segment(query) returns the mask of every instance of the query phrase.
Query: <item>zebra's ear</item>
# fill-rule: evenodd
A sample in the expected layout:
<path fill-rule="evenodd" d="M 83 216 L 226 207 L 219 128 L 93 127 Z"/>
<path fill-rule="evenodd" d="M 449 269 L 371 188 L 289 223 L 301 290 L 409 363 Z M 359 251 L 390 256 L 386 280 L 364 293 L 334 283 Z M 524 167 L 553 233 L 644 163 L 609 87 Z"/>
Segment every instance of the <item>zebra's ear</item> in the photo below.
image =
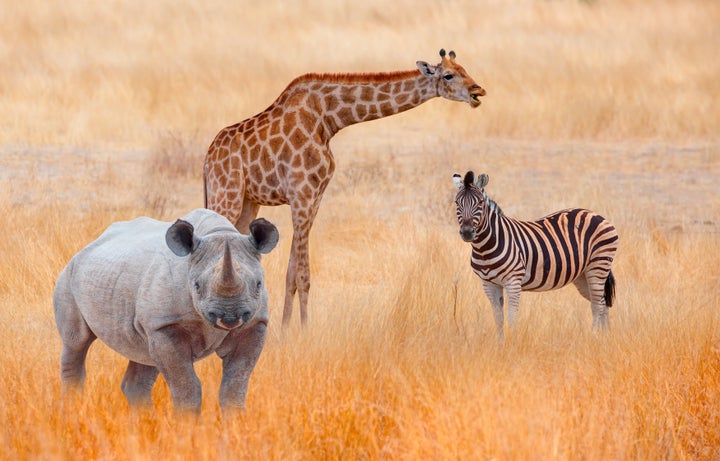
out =
<path fill-rule="evenodd" d="M 453 173 L 453 182 L 455 186 L 457 189 L 461 189 L 463 185 L 463 183 L 461 175 L 459 173 L 455 173 L 454 175 Z"/>
<path fill-rule="evenodd" d="M 479 175 L 477 180 L 476 181 L 475 185 L 481 189 L 482 189 L 487 185 L 489 181 L 489 176 L 485 173 L 483 173 Z"/>

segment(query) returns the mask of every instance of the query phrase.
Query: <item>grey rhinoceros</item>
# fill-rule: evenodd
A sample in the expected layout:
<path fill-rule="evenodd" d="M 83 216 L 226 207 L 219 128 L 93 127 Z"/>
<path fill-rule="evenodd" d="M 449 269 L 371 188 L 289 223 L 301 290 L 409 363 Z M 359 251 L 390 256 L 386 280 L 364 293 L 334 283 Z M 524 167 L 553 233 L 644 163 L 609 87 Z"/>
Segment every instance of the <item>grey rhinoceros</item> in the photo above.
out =
<path fill-rule="evenodd" d="M 98 338 L 130 361 L 120 387 L 131 405 L 151 403 L 151 391 L 158 374 L 162 373 L 168 385 L 176 408 L 199 411 L 201 402 L 201 385 L 192 363 L 215 352 L 222 360 L 222 378 L 219 397 L 221 408 L 244 408 L 249 378 L 263 348 L 268 320 L 268 298 L 259 256 L 275 248 L 279 237 L 276 227 L 264 219 L 257 219 L 250 224 L 250 235 L 240 234 L 227 219 L 210 210 L 196 209 L 173 224 L 144 217 L 112 224 L 101 236 L 74 256 L 58 277 L 53 298 L 56 323 L 62 340 L 61 375 L 64 388 L 82 388 L 85 377 L 85 362 L 89 345 Z"/>

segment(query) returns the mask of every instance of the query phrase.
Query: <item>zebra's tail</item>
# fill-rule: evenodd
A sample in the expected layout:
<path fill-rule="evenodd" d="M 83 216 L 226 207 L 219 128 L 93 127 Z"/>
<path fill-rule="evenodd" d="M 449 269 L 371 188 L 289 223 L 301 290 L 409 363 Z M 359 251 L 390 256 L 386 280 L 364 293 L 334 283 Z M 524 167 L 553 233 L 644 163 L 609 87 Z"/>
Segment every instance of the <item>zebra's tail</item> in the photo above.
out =
<path fill-rule="evenodd" d="M 612 307 L 615 296 L 615 280 L 612 271 L 609 271 L 608 276 L 605 282 L 604 287 L 604 295 L 605 303 L 607 307 Z"/>

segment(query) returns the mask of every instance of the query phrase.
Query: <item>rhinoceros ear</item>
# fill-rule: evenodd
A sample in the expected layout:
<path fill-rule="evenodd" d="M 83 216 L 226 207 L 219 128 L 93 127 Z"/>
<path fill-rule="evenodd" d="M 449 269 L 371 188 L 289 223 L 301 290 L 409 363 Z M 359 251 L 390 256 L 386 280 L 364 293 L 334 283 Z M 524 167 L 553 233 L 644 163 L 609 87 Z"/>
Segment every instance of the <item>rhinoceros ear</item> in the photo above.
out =
<path fill-rule="evenodd" d="M 165 240 L 166 238 L 166 243 L 173 253 L 179 256 L 185 256 L 192 252 L 197 247 L 197 240 L 194 236 L 194 227 L 189 222 L 179 219 L 167 229 Z"/>
<path fill-rule="evenodd" d="M 274 249 L 279 239 L 279 233 L 275 225 L 263 218 L 258 218 L 251 222 L 249 227 L 250 231 L 250 241 L 253 245 L 260 253 L 265 254 L 269 253 L 273 249 Z"/>

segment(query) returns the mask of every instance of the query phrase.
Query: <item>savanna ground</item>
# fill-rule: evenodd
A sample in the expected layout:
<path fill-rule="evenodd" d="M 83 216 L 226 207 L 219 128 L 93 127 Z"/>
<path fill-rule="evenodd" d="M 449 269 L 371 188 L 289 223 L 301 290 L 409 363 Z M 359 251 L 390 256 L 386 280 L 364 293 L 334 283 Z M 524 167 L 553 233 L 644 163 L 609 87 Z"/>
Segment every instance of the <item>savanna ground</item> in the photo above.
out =
<path fill-rule="evenodd" d="M 0 15 L 0 296 L 0 459 L 720 459 L 720 59 L 720 4 L 713 1 L 576 1 L 309 2 L 61 2 L 1 0 Z M 55 328 L 50 299 L 56 276 L 69 259 L 113 221 L 144 215 L 171 220 L 202 204 L 201 168 L 205 149 L 218 129 L 264 110 L 295 75 L 310 72 L 410 70 L 418 59 L 436 62 L 439 48 L 454 49 L 469 73 L 489 92 L 479 109 L 436 99 L 405 114 L 345 129 L 332 141 L 338 167 L 323 201 L 311 238 L 312 281 L 309 328 L 279 328 L 291 229 L 288 207 L 260 209 L 281 230 L 281 244 L 264 259 L 272 315 L 267 344 L 251 379 L 246 414 L 224 421 L 217 406 L 220 360 L 211 357 L 195 365 L 205 390 L 200 421 L 175 418 L 166 384 L 159 378 L 152 411 L 130 412 L 119 387 L 126 362 L 98 341 L 90 350 L 84 400 L 62 407 L 59 374 L 60 341 Z M 496 344 L 489 304 L 469 266 L 469 247 L 456 235 L 451 174 L 469 169 L 490 173 L 488 191 L 508 215 L 530 219 L 567 206 L 584 206 L 605 215 L 618 227 L 621 241 L 614 268 L 618 285 L 609 334 L 592 334 L 589 305 L 572 289 L 522 296 L 519 323 L 503 346 Z"/>

